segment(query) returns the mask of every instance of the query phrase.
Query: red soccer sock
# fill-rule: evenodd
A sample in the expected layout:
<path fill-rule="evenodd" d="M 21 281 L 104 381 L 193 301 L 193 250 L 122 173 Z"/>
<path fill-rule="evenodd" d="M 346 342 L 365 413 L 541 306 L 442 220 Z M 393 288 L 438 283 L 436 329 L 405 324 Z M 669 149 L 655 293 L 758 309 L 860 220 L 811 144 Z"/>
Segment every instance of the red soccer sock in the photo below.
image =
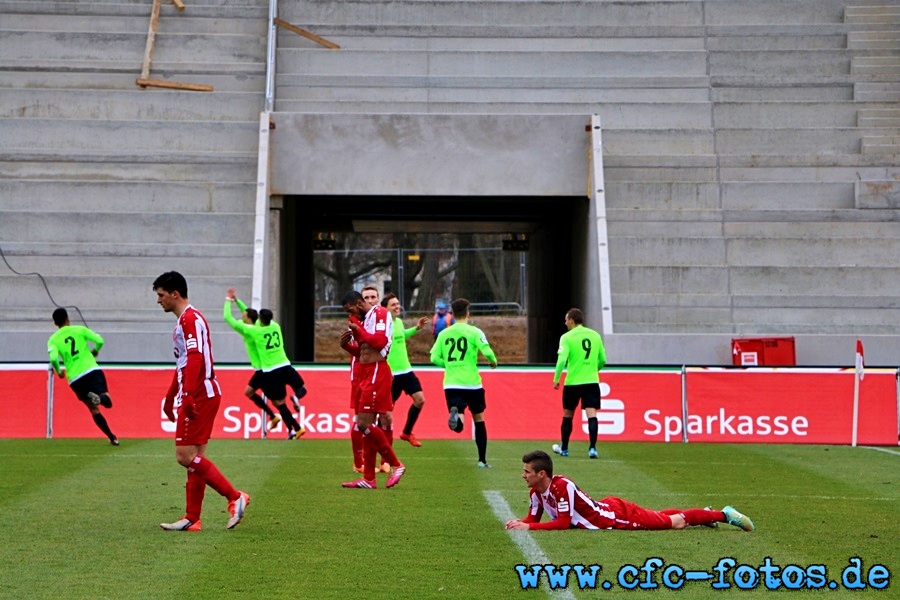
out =
<path fill-rule="evenodd" d="M 225 497 L 230 501 L 236 500 L 239 496 L 239 493 L 229 481 L 218 469 L 214 463 L 206 457 L 198 455 L 193 460 L 190 466 L 188 467 L 189 471 L 193 470 L 206 484 L 213 488 L 216 492 Z"/>
<path fill-rule="evenodd" d="M 392 427 L 386 427 L 380 424 L 380 428 L 381 428 L 386 438 L 389 445 L 392 446 L 393 444 L 393 431 Z"/>
<path fill-rule="evenodd" d="M 696 526 L 726 521 L 723 511 L 694 508 L 692 509 L 666 509 L 660 512 L 670 515 L 673 514 L 682 514 L 688 526 Z"/>
<path fill-rule="evenodd" d="M 187 474 L 186 493 L 186 506 L 185 517 L 189 520 L 196 523 L 200 520 L 201 511 L 206 487 L 206 482 L 194 471 L 189 469 Z"/>
<path fill-rule="evenodd" d="M 366 437 L 366 444 L 373 443 L 376 452 L 382 456 L 384 460 L 394 467 L 400 466 L 401 464 L 383 431 L 380 427 L 371 427 L 364 433 Z M 367 455 L 366 460 L 367 466 L 369 461 Z"/>
<path fill-rule="evenodd" d="M 364 434 L 354 425 L 351 429 L 350 434 L 353 454 L 354 466 L 359 469 L 363 467 L 364 463 L 364 459 L 363 455 L 364 451 Z"/>

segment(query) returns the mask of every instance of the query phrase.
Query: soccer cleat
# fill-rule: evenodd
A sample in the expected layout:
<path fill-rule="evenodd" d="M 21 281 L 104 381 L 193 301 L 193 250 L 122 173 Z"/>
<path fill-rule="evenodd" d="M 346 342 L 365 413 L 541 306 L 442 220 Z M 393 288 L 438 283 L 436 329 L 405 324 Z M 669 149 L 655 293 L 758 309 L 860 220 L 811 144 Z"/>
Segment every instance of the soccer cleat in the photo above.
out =
<path fill-rule="evenodd" d="M 459 415 L 458 408 L 454 406 L 455 407 L 451 407 L 448 422 L 448 426 L 453 432 L 458 432 L 457 428 L 461 420 Z"/>
<path fill-rule="evenodd" d="M 91 391 L 87 393 L 87 397 L 91 404 L 95 406 L 100 405 L 102 401 L 100 397 L 97 393 Z"/>
<path fill-rule="evenodd" d="M 563 450 L 559 444 L 553 444 L 551 448 L 553 452 L 560 455 L 561 456 L 565 457 L 569 456 L 569 453 L 567 449 Z"/>
<path fill-rule="evenodd" d="M 233 501 L 229 502 L 228 506 L 228 510 L 231 516 L 227 524 L 226 529 L 232 529 L 243 519 L 246 507 L 250 504 L 250 496 L 244 492 L 239 491 L 239 497 Z"/>
<path fill-rule="evenodd" d="M 710 528 L 718 528 L 718 523 L 716 522 L 709 522 L 711 523 L 706 523 L 702 524 L 702 526 Z M 706 510 L 713 510 L 711 506 L 707 506 L 703 509 Z"/>
<path fill-rule="evenodd" d="M 598 454 L 595 448 L 590 448 L 589 451 L 589 458 L 592 459 L 596 459 L 598 458 Z"/>
<path fill-rule="evenodd" d="M 201 531 L 202 525 L 199 520 L 195 522 L 189 520 L 185 517 L 184 517 L 177 521 L 172 523 L 160 523 L 160 529 L 172 531 Z"/>
<path fill-rule="evenodd" d="M 418 440 L 414 434 L 406 434 L 401 434 L 400 439 L 408 442 L 414 447 L 421 447 L 422 443 Z"/>
<path fill-rule="evenodd" d="M 478 468 L 483 469 L 488 469 L 493 468 L 488 463 L 479 461 L 477 465 Z"/>
<path fill-rule="evenodd" d="M 346 482 L 342 483 L 342 487 L 346 488 L 369 489 L 373 489 L 377 488 L 377 481 L 373 479 L 374 480 L 368 480 L 364 478 L 360 478 L 354 481 Z"/>
<path fill-rule="evenodd" d="M 402 464 L 395 468 L 394 468 L 393 472 L 388 479 L 386 483 L 386 487 L 389 488 L 393 487 L 398 484 L 401 478 L 405 472 L 405 466 Z"/>
<path fill-rule="evenodd" d="M 756 528 L 750 518 L 730 506 L 725 506 L 722 510 L 728 523 L 749 532 Z"/>
<path fill-rule="evenodd" d="M 119 442 L 118 438 L 114 438 L 110 439 L 110 444 L 113 446 L 120 446 L 120 442 Z"/>
<path fill-rule="evenodd" d="M 294 394 L 291 398 L 295 413 L 299 413 L 300 411 L 300 405 L 298 397 Z"/>
<path fill-rule="evenodd" d="M 271 431 L 272 430 L 281 422 L 281 417 L 277 415 L 275 415 L 268 421 L 267 426 L 267 430 Z"/>
<path fill-rule="evenodd" d="M 299 430 L 295 431 L 290 431 L 289 434 L 288 438 L 289 440 L 293 440 L 301 438 L 306 432 L 305 428 L 301 427 Z"/>

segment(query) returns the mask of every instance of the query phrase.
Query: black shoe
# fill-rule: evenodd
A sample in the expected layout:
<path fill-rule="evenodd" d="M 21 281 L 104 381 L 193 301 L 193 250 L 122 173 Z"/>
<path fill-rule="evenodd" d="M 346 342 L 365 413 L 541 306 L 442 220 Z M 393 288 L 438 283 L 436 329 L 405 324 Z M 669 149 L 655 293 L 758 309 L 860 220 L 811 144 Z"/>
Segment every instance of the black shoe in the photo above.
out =
<path fill-rule="evenodd" d="M 118 439 L 117 438 L 113 438 L 110 440 L 110 444 L 113 446 L 120 446 L 120 443 Z"/>

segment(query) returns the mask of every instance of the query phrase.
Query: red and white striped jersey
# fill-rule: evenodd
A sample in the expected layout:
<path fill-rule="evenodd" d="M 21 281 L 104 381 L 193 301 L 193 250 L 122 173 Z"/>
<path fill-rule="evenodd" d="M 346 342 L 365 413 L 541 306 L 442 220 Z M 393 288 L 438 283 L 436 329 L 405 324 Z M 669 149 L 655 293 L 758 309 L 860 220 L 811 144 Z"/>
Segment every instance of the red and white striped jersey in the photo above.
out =
<path fill-rule="evenodd" d="M 215 378 L 214 365 L 209 326 L 203 315 L 190 304 L 179 317 L 173 335 L 173 343 L 176 362 L 176 377 L 173 387 L 177 386 L 177 390 L 170 390 L 174 398 L 180 399 L 185 393 L 193 398 L 212 397 L 222 394 Z"/>
<path fill-rule="evenodd" d="M 532 529 L 566 529 L 570 528 L 599 529 L 616 529 L 616 516 L 612 508 L 601 502 L 597 502 L 579 488 L 573 481 L 562 475 L 554 475 L 546 491 L 542 493 L 534 488 L 530 489 L 530 505 L 529 514 L 523 521 L 530 523 Z M 540 524 L 540 519 L 545 511 L 551 520 Z"/>

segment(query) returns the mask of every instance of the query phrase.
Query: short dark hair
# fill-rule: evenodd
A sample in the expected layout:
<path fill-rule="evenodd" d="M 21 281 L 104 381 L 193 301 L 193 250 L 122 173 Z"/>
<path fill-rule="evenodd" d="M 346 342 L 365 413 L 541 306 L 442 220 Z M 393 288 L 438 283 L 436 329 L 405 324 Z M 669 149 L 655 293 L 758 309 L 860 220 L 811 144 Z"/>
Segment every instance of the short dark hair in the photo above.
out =
<path fill-rule="evenodd" d="M 259 317 L 259 312 L 255 309 L 251 308 L 247 308 L 245 312 L 248 317 L 252 323 L 256 323 Z"/>
<path fill-rule="evenodd" d="M 341 307 L 349 304 L 353 304 L 355 305 L 358 301 L 363 299 L 361 294 L 356 291 L 352 290 L 345 293 L 341 301 Z"/>
<path fill-rule="evenodd" d="M 461 318 L 465 318 L 465 316 L 468 312 L 471 304 L 470 301 L 464 298 L 457 298 L 451 302 L 451 307 L 453 314 L 457 317 Z"/>
<path fill-rule="evenodd" d="M 536 473 L 542 470 L 546 472 L 549 477 L 553 477 L 553 464 L 552 460 L 548 454 L 541 450 L 536 450 L 523 455 L 522 460 L 523 464 L 530 464 L 532 468 Z"/>
<path fill-rule="evenodd" d="M 54 324 L 60 327 L 64 325 L 68 319 L 68 314 L 65 308 L 60 307 L 53 311 L 52 316 Z"/>
<path fill-rule="evenodd" d="M 391 292 L 389 292 L 384 296 L 380 302 L 381 307 L 387 307 L 388 302 L 392 299 L 397 297 L 397 295 Z"/>
<path fill-rule="evenodd" d="M 186 280 L 183 275 L 176 271 L 170 271 L 162 274 L 153 282 L 153 290 L 161 289 L 170 293 L 177 291 L 183 299 L 188 299 L 188 288 Z"/>
<path fill-rule="evenodd" d="M 572 308 L 566 313 L 566 317 L 572 319 L 574 323 L 581 326 L 584 322 L 584 315 L 583 311 L 577 308 Z"/>
<path fill-rule="evenodd" d="M 274 317 L 273 313 L 270 309 L 264 308 L 260 310 L 258 315 L 260 323 L 264 326 L 269 325 Z"/>

